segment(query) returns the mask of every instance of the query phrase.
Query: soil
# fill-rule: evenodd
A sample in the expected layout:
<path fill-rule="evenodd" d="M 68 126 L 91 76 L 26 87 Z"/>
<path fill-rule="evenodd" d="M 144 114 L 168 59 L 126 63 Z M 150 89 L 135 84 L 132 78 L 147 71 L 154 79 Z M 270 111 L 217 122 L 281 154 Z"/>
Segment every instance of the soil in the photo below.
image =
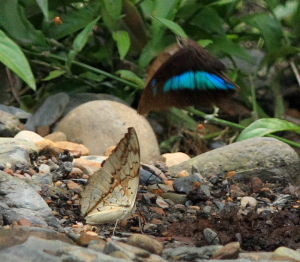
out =
<path fill-rule="evenodd" d="M 253 187 L 243 183 L 235 184 L 230 183 L 225 187 L 220 178 L 211 189 L 212 198 L 204 197 L 199 188 L 189 193 L 188 197 L 193 206 L 201 207 L 192 211 L 183 206 L 175 206 L 165 209 L 158 207 L 155 200 L 158 195 L 141 190 L 138 194 L 137 201 L 137 211 L 134 217 L 118 225 L 117 232 L 140 232 L 143 227 L 143 233 L 155 236 L 162 241 L 169 241 L 171 246 L 174 241 L 181 241 L 182 245 L 203 246 L 210 244 L 204 238 L 203 230 L 209 228 L 216 232 L 221 244 L 226 244 L 233 241 L 239 241 L 243 250 L 248 251 L 273 251 L 278 247 L 283 246 L 295 249 L 300 248 L 300 202 L 296 190 L 289 185 L 270 184 L 259 181 L 261 187 L 253 192 Z M 66 185 L 64 190 L 60 190 L 56 187 L 45 185 L 40 193 L 51 208 L 64 227 L 69 227 L 79 223 L 85 224 L 84 219 L 81 215 L 79 202 L 80 194 L 79 190 L 67 190 L 67 184 L 70 179 L 83 186 L 86 182 L 84 179 L 69 177 L 67 173 L 62 176 L 57 176 L 56 180 L 61 181 Z M 230 191 L 230 188 L 235 191 L 243 189 L 244 195 L 253 197 L 259 202 L 255 208 L 240 208 L 240 198 Z M 109 236 L 114 226 L 115 223 L 93 227 L 95 231 L 104 236 Z M 281 196 L 284 192 L 288 200 L 282 205 L 272 206 L 273 200 Z M 205 213 L 202 208 L 208 205 L 212 208 L 210 213 Z M 223 208 L 217 208 L 216 202 L 224 203 Z M 261 208 L 261 213 L 257 212 L 257 208 Z M 254 178 L 257 184 L 258 178 Z M 286 194 L 288 188 L 290 192 Z"/>

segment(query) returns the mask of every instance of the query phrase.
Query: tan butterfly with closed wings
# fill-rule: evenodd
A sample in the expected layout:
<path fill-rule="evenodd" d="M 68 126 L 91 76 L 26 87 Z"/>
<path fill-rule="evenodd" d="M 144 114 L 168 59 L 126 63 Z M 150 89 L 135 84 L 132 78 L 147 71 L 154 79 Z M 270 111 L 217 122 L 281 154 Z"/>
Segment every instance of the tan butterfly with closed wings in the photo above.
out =
<path fill-rule="evenodd" d="M 131 215 L 135 203 L 139 182 L 140 156 L 140 150 L 137 135 L 135 130 L 132 126 L 120 141 L 109 157 L 103 164 L 101 169 L 93 174 L 81 196 L 81 211 L 85 218 L 87 223 L 92 224 L 101 224 L 127 218 Z"/>

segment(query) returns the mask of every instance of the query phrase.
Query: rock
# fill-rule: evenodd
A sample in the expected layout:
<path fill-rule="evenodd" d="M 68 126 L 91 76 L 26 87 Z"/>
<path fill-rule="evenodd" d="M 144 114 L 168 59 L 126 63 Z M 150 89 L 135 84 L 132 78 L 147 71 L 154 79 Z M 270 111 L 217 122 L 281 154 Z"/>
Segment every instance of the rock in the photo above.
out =
<path fill-rule="evenodd" d="M 1 104 L 0 105 L 0 110 L 8 113 L 15 116 L 20 120 L 25 120 L 29 118 L 30 116 L 31 118 L 31 114 L 19 108 L 17 108 L 13 106 L 8 106 Z"/>
<path fill-rule="evenodd" d="M 18 245 L 0 251 L 0 255 L 1 261 L 12 262 L 19 261 L 21 257 L 23 261 L 47 261 L 52 262 L 73 261 L 75 262 L 86 261 L 117 262 L 126 262 L 126 260 L 111 257 L 99 252 L 86 248 L 73 245 L 56 240 L 45 240 L 40 238 L 30 237 L 22 244 Z"/>
<path fill-rule="evenodd" d="M 211 246 L 206 246 L 198 248 L 196 247 L 187 247 L 183 246 L 181 247 L 164 249 L 163 254 L 163 258 L 169 261 L 197 261 L 197 259 L 208 259 L 219 249 L 223 247 L 219 245 L 213 245 Z"/>
<path fill-rule="evenodd" d="M 162 181 L 166 181 L 167 179 L 167 178 L 163 172 L 158 168 L 152 165 L 142 163 L 141 165 L 140 176 L 140 183 L 143 184 L 148 185 L 161 183 Z"/>
<path fill-rule="evenodd" d="M 300 261 L 300 251 L 298 251 L 285 247 L 281 247 L 277 248 L 274 252 L 274 256 L 282 256 L 284 257 L 293 259 L 297 261 Z"/>
<path fill-rule="evenodd" d="M 240 249 L 240 243 L 238 242 L 234 242 L 232 243 L 226 244 L 225 246 L 220 249 L 219 249 L 214 253 L 212 258 L 210 259 L 237 259 L 239 255 Z"/>
<path fill-rule="evenodd" d="M 127 243 L 130 245 L 141 248 L 150 252 L 151 253 L 159 255 L 161 255 L 163 250 L 163 245 L 159 242 L 152 238 L 148 236 L 140 234 L 134 234 L 128 238 Z"/>
<path fill-rule="evenodd" d="M 200 187 L 200 182 L 202 182 L 201 178 L 198 175 L 194 174 L 186 177 L 180 177 L 175 179 L 173 185 L 176 191 L 179 192 L 188 193 L 194 189 L 198 187 Z"/>
<path fill-rule="evenodd" d="M 166 163 L 167 168 L 168 167 L 179 164 L 190 159 L 190 157 L 186 154 L 181 152 L 177 152 L 175 153 L 168 153 L 161 155 L 160 159 L 159 160 Z"/>
<path fill-rule="evenodd" d="M 105 247 L 104 249 L 104 253 L 106 254 L 110 254 L 117 251 L 120 251 L 127 255 L 131 260 L 135 261 L 156 262 L 166 262 L 165 260 L 158 256 L 154 254 L 152 254 L 145 250 L 138 247 L 132 246 L 125 243 L 120 242 L 116 241 L 109 241 Z"/>
<path fill-rule="evenodd" d="M 24 129 L 32 131 L 37 131 L 37 128 L 41 126 L 50 126 L 52 125 L 62 116 L 69 101 L 69 97 L 67 94 L 63 93 L 59 93 L 54 95 L 47 98 L 42 105 L 37 111 L 27 122 Z"/>
<path fill-rule="evenodd" d="M 208 245 L 219 245 L 220 243 L 220 239 L 218 237 L 217 233 L 211 229 L 209 228 L 207 228 L 203 230 L 204 237 Z"/>
<path fill-rule="evenodd" d="M 287 180 L 299 185 L 300 180 L 299 171 L 299 157 L 295 151 L 288 145 L 274 138 L 260 137 L 249 139 L 216 149 L 197 156 L 181 164 L 169 168 L 169 171 L 174 175 L 183 170 L 191 170 L 192 166 L 195 165 L 203 176 L 208 177 L 209 175 L 216 174 L 223 175 L 224 178 L 230 170 L 236 173 L 231 175 L 231 179 L 236 182 L 253 177 L 258 177 L 263 181 L 280 181 L 286 183 Z"/>
<path fill-rule="evenodd" d="M 169 192 L 165 193 L 163 193 L 162 196 L 164 199 L 169 199 L 176 204 L 185 204 L 185 203 L 188 199 L 186 195 L 184 194 L 180 194 Z"/>
<path fill-rule="evenodd" d="M 75 94 L 68 94 L 69 98 L 69 102 L 66 107 L 65 109 L 64 116 L 75 108 L 85 103 L 96 100 L 106 100 L 113 101 L 121 103 L 125 105 L 129 105 L 126 102 L 115 96 L 109 94 L 97 93 L 98 94 L 92 93 L 77 93 Z"/>
<path fill-rule="evenodd" d="M 34 225 L 39 225 L 45 227 L 50 226 L 61 230 L 61 227 L 57 219 L 53 216 L 52 211 L 41 196 L 38 194 L 37 190 L 29 183 L 24 180 L 11 176 L 4 172 L 0 171 L 0 182 L 1 194 L 0 213 L 5 220 L 8 224 L 12 224 L 16 221 L 18 221 L 21 219 L 26 219 L 30 221 Z"/>
<path fill-rule="evenodd" d="M 85 146 L 81 144 L 69 142 L 67 141 L 57 141 L 55 143 L 57 147 L 65 150 L 65 149 L 71 152 L 79 152 L 80 155 L 85 156 L 89 154 L 89 149 Z"/>
<path fill-rule="evenodd" d="M 248 206 L 246 205 L 248 205 L 253 208 L 256 207 L 257 203 L 257 200 L 255 198 L 251 197 L 242 197 L 241 202 L 241 207 L 244 208 Z"/>
<path fill-rule="evenodd" d="M 44 139 L 43 137 L 32 131 L 24 130 L 21 131 L 14 136 L 15 139 L 17 139 L 29 141 L 35 143 L 40 141 Z"/>
<path fill-rule="evenodd" d="M 91 154 L 99 155 L 103 154 L 108 147 L 117 144 L 127 131 L 127 127 L 134 127 L 138 135 L 141 149 L 141 161 L 146 162 L 153 161 L 159 158 L 159 149 L 155 135 L 151 127 L 145 118 L 137 114 L 136 111 L 125 105 L 117 102 L 103 100 L 89 102 L 77 107 L 61 120 L 55 131 L 60 131 L 66 134 L 69 141 L 83 144 L 89 148 Z"/>
<path fill-rule="evenodd" d="M 1 118 L 0 127 L 0 136 L 3 137 L 12 137 L 16 135 L 20 130 L 21 126 L 22 126 L 21 123 L 17 117 L 11 114 L 0 110 L 0 120 Z"/>
<path fill-rule="evenodd" d="M 25 165 L 29 165 L 30 163 L 30 157 L 31 153 L 33 155 L 37 154 L 37 149 L 35 145 L 31 142 L 22 140 L 18 140 L 13 138 L 0 138 L 0 162 L 4 165 L 9 164 L 13 167 L 17 164 Z"/>
<path fill-rule="evenodd" d="M 34 236 L 38 238 L 40 238 L 52 240 L 58 240 L 62 241 L 66 243 L 72 243 L 72 241 L 66 236 L 53 230 L 48 229 L 39 227 L 22 227 L 24 226 L 17 228 L 5 228 L 1 227 L 0 230 L 0 250 L 1 250 L 17 245 L 24 243 L 30 236 Z M 1 260 L 1 255 L 0 258 Z"/>
<path fill-rule="evenodd" d="M 67 141 L 67 139 L 66 135 L 62 132 L 54 132 L 52 133 L 47 135 L 43 138 L 50 140 L 54 142 L 63 141 Z"/>

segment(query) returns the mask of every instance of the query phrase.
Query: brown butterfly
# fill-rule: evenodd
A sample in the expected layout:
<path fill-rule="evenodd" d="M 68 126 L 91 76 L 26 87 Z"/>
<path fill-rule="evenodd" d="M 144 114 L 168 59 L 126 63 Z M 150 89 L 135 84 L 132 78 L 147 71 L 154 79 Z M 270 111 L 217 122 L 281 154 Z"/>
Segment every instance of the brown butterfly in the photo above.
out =
<path fill-rule="evenodd" d="M 131 127 L 108 158 L 105 161 L 101 169 L 92 175 L 88 182 L 88 184 L 81 195 L 81 211 L 85 218 L 87 223 L 92 224 L 99 224 L 116 221 L 120 219 L 124 219 L 129 217 L 133 211 L 139 183 L 140 157 L 140 150 L 139 143 L 135 129 Z"/>

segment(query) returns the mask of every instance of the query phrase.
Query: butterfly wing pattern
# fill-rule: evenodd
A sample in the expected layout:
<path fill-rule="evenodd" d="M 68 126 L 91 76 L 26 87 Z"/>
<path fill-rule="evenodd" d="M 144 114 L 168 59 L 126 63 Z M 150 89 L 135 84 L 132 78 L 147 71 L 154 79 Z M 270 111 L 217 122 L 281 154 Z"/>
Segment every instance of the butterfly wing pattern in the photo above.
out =
<path fill-rule="evenodd" d="M 236 84 L 226 76 L 224 64 L 214 57 L 196 42 L 190 39 L 180 39 L 177 44 L 172 45 L 159 55 L 149 69 L 146 87 L 141 97 L 138 108 L 138 113 L 144 115 L 148 114 L 152 110 L 157 110 L 166 109 L 173 106 L 180 107 L 184 107 L 194 105 L 210 106 L 214 104 L 222 108 L 222 103 L 226 103 L 229 97 L 233 95 L 238 88 Z"/>
<path fill-rule="evenodd" d="M 135 129 L 131 127 L 108 158 L 103 164 L 101 169 L 93 174 L 81 196 L 81 212 L 85 217 L 87 224 L 100 224 L 115 221 L 119 219 L 124 219 L 130 216 L 133 210 L 137 193 L 139 183 L 140 153 L 139 143 Z"/>

